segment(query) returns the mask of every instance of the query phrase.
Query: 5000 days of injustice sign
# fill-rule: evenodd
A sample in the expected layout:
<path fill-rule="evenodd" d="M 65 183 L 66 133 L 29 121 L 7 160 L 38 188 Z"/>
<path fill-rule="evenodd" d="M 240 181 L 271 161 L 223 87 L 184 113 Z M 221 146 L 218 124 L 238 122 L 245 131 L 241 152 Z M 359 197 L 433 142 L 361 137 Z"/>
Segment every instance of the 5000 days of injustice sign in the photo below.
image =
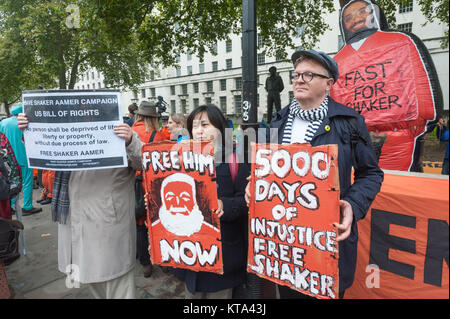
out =
<path fill-rule="evenodd" d="M 104 91 L 25 91 L 22 96 L 23 106 L 29 122 L 28 128 L 24 132 L 24 137 L 29 167 L 52 170 L 81 170 L 120 167 L 127 167 L 125 144 L 124 140 L 118 137 L 113 131 L 114 126 L 122 122 L 120 95 L 119 91 L 106 90 Z"/>
<path fill-rule="evenodd" d="M 313 147 L 309 144 L 280 145 L 276 144 L 252 144 L 251 196 L 253 200 L 250 204 L 249 231 L 248 271 L 281 285 L 285 285 L 300 292 L 319 298 L 338 298 L 338 246 L 336 240 L 336 229 L 332 224 L 339 221 L 339 187 L 336 144 Z"/>

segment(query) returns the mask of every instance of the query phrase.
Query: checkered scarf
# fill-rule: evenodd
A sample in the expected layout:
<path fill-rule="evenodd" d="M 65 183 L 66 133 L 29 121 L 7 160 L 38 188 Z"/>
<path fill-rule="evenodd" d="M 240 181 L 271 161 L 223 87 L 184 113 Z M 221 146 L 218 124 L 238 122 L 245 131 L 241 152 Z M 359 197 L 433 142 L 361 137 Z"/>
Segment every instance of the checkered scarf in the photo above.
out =
<path fill-rule="evenodd" d="M 310 142 L 314 136 L 315 133 L 321 124 L 323 120 L 326 116 L 328 111 L 328 95 L 318 108 L 313 109 L 309 110 L 303 110 L 295 99 L 293 99 L 289 107 L 290 109 L 286 125 L 283 136 L 282 144 L 291 144 L 291 139 L 293 122 L 296 117 L 309 122 L 308 127 L 305 134 L 305 142 Z"/>
<path fill-rule="evenodd" d="M 70 203 L 69 198 L 69 187 L 68 187 L 71 171 L 56 171 L 55 174 L 53 190 L 53 196 L 51 206 L 52 220 L 61 224 L 66 224 L 67 219 L 69 212 Z"/>

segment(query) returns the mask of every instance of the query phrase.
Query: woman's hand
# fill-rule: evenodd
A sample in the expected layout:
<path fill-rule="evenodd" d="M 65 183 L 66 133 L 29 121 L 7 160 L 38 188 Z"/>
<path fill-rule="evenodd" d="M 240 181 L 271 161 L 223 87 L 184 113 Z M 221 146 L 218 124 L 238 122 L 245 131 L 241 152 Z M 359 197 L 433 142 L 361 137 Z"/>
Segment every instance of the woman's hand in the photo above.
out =
<path fill-rule="evenodd" d="M 218 206 L 217 210 L 213 211 L 218 215 L 219 219 L 224 213 L 223 208 L 223 203 L 219 198 L 218 200 Z"/>
<path fill-rule="evenodd" d="M 247 206 L 249 206 L 251 199 L 250 189 L 251 179 L 251 175 L 247 177 L 247 181 L 249 181 L 249 182 L 246 187 L 245 190 L 245 200 L 247 204 Z"/>
<path fill-rule="evenodd" d="M 19 113 L 17 117 L 18 121 L 18 128 L 23 131 L 28 125 L 29 124 L 28 119 L 25 113 Z"/>
<path fill-rule="evenodd" d="M 133 132 L 131 128 L 128 124 L 122 123 L 120 123 L 114 127 L 114 133 L 119 137 L 125 140 L 127 147 L 130 143 L 133 135 Z"/>

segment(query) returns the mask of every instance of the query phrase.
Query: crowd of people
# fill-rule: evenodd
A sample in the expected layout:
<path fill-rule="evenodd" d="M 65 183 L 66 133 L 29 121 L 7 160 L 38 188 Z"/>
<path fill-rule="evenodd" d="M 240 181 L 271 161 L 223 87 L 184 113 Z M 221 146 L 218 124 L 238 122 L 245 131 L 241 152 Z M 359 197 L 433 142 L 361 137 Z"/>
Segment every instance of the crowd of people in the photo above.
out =
<path fill-rule="evenodd" d="M 152 275 L 152 266 L 148 250 L 148 228 L 145 224 L 145 217 L 136 218 L 134 213 L 135 201 L 134 184 L 142 168 L 141 149 L 143 144 L 168 140 L 178 142 L 188 138 L 197 141 L 213 141 L 215 154 L 224 159 L 230 158 L 228 152 L 236 152 L 225 147 L 225 129 L 230 125 L 221 110 L 213 105 L 203 105 L 196 108 L 187 116 L 180 114 L 171 114 L 160 130 L 161 115 L 154 102 L 143 101 L 139 104 L 130 104 L 128 120 L 114 128 L 115 134 L 125 141 L 129 167 L 95 170 L 63 172 L 46 172 L 41 175 L 45 188 L 39 203 L 51 202 L 52 219 L 58 223 L 58 267 L 61 272 L 70 275 L 76 264 L 80 282 L 89 285 L 93 295 L 97 298 L 136 298 L 134 271 L 136 259 L 142 264 L 145 278 Z M 341 222 L 335 224 L 339 249 L 339 297 L 343 298 L 346 289 L 352 285 L 354 279 L 358 235 L 357 222 L 364 217 L 381 186 L 384 176 L 370 142 L 369 132 L 361 115 L 331 98 L 329 94 L 340 73 L 337 63 L 325 53 L 312 50 L 299 50 L 292 55 L 293 68 L 292 87 L 294 98 L 290 104 L 277 112 L 270 121 L 270 128 L 279 130 L 276 139 L 266 141 L 280 144 L 309 143 L 314 146 L 330 144 L 338 144 Z M 248 163 L 237 163 L 237 175 L 232 176 L 230 164 L 223 161 L 216 164 L 218 208 L 215 212 L 220 219 L 224 271 L 223 275 L 180 269 L 166 269 L 185 284 L 185 298 L 233 298 L 233 289 L 247 282 L 248 206 L 252 200 L 250 186 L 250 167 Z M 35 208 L 32 203 L 33 171 L 28 168 L 22 133 L 29 123 L 26 115 L 20 107 L 12 110 L 13 117 L 1 122 L 2 139 L 8 139 L 20 167 L 23 181 L 23 214 L 35 213 L 42 208 Z M 280 298 L 307 298 L 308 296 L 284 286 L 278 286 Z M 352 144 L 350 140 L 350 122 L 355 122 L 359 140 Z M 444 122 L 439 122 L 439 139 L 448 141 L 448 132 Z M 444 166 L 448 175 L 448 146 Z M 355 171 L 353 184 L 351 180 L 352 165 Z M 12 217 L 2 214 L 3 219 Z"/>

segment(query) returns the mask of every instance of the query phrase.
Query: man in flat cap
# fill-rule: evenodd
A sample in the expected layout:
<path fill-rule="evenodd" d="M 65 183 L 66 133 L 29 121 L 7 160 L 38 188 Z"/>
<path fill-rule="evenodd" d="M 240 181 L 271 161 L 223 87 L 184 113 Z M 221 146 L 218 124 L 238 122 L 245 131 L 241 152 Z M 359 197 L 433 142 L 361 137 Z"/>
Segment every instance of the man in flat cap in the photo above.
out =
<path fill-rule="evenodd" d="M 377 159 L 371 144 L 370 137 L 363 117 L 353 110 L 335 101 L 329 97 L 329 91 L 340 75 L 337 63 L 325 53 L 312 50 L 300 50 L 291 55 L 295 70 L 292 76 L 294 97 L 290 104 L 277 113 L 272 120 L 271 127 L 278 129 L 278 136 L 271 136 L 271 143 L 285 144 L 298 143 L 309 143 L 313 146 L 332 144 L 338 144 L 338 165 L 340 188 L 340 223 L 335 225 L 337 234 L 336 239 L 339 245 L 339 297 L 342 298 L 346 289 L 352 285 L 356 266 L 357 236 L 357 221 L 364 217 L 376 195 L 379 192 L 384 174 L 378 166 Z M 308 296 L 284 286 L 279 285 L 280 298 L 308 298 Z M 247 186 L 246 193 L 247 204 L 251 201 L 250 186 Z M 355 170 L 353 185 L 351 181 L 352 164 Z"/>

